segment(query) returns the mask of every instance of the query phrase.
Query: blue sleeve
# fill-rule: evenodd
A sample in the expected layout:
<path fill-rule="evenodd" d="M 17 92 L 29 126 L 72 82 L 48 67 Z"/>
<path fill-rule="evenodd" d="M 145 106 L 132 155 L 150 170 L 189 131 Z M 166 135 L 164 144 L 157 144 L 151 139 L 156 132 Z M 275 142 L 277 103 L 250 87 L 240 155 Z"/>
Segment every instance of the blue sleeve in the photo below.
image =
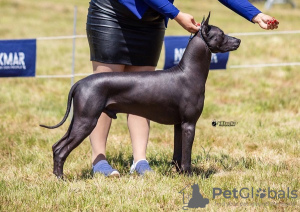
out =
<path fill-rule="evenodd" d="M 255 7 L 247 0 L 219 0 L 219 2 L 220 2 L 227 7 L 238 14 L 250 21 L 258 14 L 262 12 Z"/>
<path fill-rule="evenodd" d="M 173 19 L 178 15 L 179 11 L 172 3 L 175 1 L 173 0 L 144 0 L 144 2 L 157 11 L 167 17 Z"/>

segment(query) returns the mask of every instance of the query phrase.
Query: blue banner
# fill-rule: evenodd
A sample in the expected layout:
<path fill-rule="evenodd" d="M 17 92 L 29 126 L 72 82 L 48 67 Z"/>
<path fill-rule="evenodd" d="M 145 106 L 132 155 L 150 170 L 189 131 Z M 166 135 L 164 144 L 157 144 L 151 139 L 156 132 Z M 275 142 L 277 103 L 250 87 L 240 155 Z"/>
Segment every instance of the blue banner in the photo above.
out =
<path fill-rule="evenodd" d="M 28 39 L 24 40 L 0 40 L 0 77 L 34 77 L 36 68 L 36 39 Z"/>
<path fill-rule="evenodd" d="M 178 64 L 182 57 L 189 40 L 189 36 L 165 36 L 164 44 L 165 46 L 165 62 L 164 69 L 167 69 L 172 67 Z M 213 52 L 211 59 L 210 69 L 226 69 L 226 67 L 228 60 L 229 56 L 229 52 L 225 52 L 227 53 L 220 53 L 214 54 Z"/>

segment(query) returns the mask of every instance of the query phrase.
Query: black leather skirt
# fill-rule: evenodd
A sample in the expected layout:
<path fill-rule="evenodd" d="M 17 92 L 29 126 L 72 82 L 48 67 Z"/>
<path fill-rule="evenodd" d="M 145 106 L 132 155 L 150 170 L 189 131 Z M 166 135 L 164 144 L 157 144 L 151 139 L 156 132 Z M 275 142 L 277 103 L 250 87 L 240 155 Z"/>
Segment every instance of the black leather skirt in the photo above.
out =
<path fill-rule="evenodd" d="M 159 59 L 165 32 L 164 17 L 150 7 L 143 16 L 142 19 L 138 19 L 130 10 L 118 2 L 118 0 L 91 0 L 87 18 L 87 23 L 86 27 L 88 40 L 90 48 L 90 57 L 91 61 L 95 61 L 112 64 L 119 64 L 139 66 L 156 66 Z"/>

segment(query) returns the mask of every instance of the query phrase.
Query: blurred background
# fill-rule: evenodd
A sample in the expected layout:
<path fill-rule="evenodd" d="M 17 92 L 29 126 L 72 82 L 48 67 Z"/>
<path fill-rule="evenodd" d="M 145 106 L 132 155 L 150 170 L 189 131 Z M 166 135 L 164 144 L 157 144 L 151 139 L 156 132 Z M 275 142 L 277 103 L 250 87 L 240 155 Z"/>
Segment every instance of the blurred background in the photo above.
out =
<path fill-rule="evenodd" d="M 72 39 L 57 39 L 57 36 L 73 36 L 74 6 L 77 6 L 76 42 L 75 57 L 75 74 L 89 75 L 92 71 L 85 29 L 87 12 L 89 1 L 75 0 L 0 0 L 0 40 L 15 39 L 37 38 L 37 55 L 36 78 L 0 78 L 0 210 L 8 211 L 15 210 L 31 211 L 44 210 L 97 210 L 119 210 L 118 205 L 125 205 L 126 210 L 139 210 L 142 206 L 149 210 L 177 210 L 181 208 L 182 198 L 176 194 L 189 183 L 199 182 L 202 194 L 206 197 L 211 197 L 211 187 L 216 186 L 226 188 L 253 186 L 278 189 L 288 187 L 299 190 L 300 126 L 300 76 L 299 72 L 300 54 L 300 0 L 292 1 L 298 6 L 294 7 L 291 3 L 275 4 L 267 10 L 264 1 L 252 1 L 261 11 L 274 17 L 280 22 L 279 29 L 272 31 L 266 31 L 229 10 L 217 1 L 207 0 L 176 0 L 175 4 L 181 11 L 192 14 L 199 23 L 211 11 L 210 24 L 218 26 L 226 33 L 232 34 L 242 40 L 240 48 L 236 51 L 230 53 L 227 71 L 210 71 L 206 86 L 206 99 L 203 113 L 198 122 L 193 150 L 192 163 L 195 176 L 188 178 L 174 174 L 170 165 L 173 148 L 173 127 L 151 123 L 151 129 L 147 155 L 150 164 L 158 174 L 149 180 L 147 184 L 140 180 L 135 181 L 134 185 L 142 185 L 145 192 L 139 196 L 140 188 L 132 186 L 128 171 L 132 160 L 130 139 L 126 123 L 126 115 L 119 114 L 118 119 L 113 122 L 108 141 L 108 157 L 112 165 L 118 169 L 124 177 L 115 181 L 106 181 L 101 185 L 98 179 L 93 180 L 90 174 L 91 168 L 91 149 L 88 139 L 72 152 L 65 165 L 67 178 L 72 180 L 63 186 L 54 179 L 52 172 L 52 156 L 51 147 L 66 131 L 68 123 L 55 130 L 40 129 L 39 124 L 53 125 L 59 122 L 65 113 L 67 97 L 70 87 L 70 78 L 47 78 L 53 75 L 70 75 L 72 66 Z M 165 35 L 190 35 L 174 21 L 170 21 Z M 239 122 L 235 127 L 211 127 L 212 120 Z M 159 60 L 158 70 L 164 66 L 164 49 Z M 274 199 L 275 203 L 288 203 L 290 199 Z M 212 211 L 228 209 L 210 204 Z M 253 206 L 252 211 L 265 211 L 264 208 Z M 274 205 L 268 209 L 285 210 L 281 207 Z M 299 212 L 299 206 L 290 208 Z M 101 191 L 109 196 L 103 198 Z M 286 63 L 292 63 L 295 65 L 282 65 Z M 83 77 L 77 76 L 75 82 Z M 292 200 L 298 204 L 300 200 Z M 113 193 L 118 188 L 118 194 Z"/>

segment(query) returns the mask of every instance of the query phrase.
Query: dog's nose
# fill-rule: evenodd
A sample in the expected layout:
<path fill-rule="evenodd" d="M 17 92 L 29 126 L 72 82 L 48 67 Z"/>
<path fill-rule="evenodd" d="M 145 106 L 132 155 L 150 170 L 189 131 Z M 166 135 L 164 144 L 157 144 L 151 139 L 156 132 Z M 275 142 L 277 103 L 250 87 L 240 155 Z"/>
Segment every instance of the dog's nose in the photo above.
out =
<path fill-rule="evenodd" d="M 239 39 L 238 38 L 236 44 L 238 49 L 239 45 L 240 47 L 241 40 Z"/>

